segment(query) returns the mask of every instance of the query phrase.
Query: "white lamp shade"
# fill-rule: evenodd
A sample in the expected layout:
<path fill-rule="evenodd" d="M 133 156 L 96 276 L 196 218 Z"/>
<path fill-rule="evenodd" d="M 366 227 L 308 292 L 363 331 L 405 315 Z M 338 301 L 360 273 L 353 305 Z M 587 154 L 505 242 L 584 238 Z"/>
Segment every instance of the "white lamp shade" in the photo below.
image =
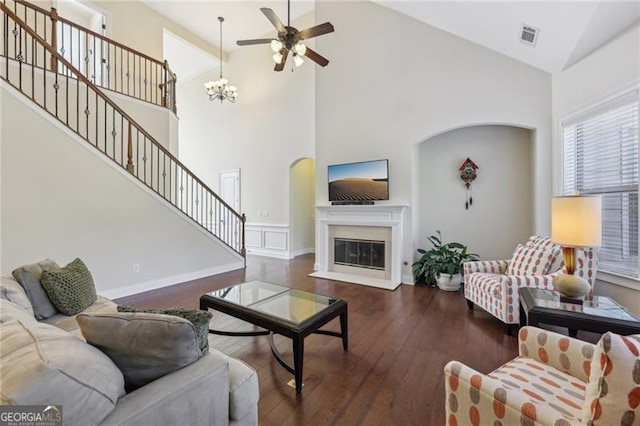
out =
<path fill-rule="evenodd" d="M 600 196 L 561 196 L 552 198 L 552 224 L 551 235 L 553 242 L 566 247 L 597 247 L 601 245 L 602 231 L 602 201 Z"/>

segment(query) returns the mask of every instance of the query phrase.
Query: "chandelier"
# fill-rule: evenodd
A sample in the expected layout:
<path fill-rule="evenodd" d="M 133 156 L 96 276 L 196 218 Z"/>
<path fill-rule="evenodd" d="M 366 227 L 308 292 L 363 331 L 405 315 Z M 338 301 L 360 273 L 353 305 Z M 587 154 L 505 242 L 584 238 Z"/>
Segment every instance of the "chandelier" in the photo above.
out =
<path fill-rule="evenodd" d="M 223 78 L 222 71 L 222 23 L 225 19 L 222 17 L 218 17 L 220 24 L 220 52 L 219 56 L 220 66 L 220 78 L 215 81 L 210 81 L 204 84 L 208 96 L 210 101 L 218 99 L 222 102 L 225 100 L 234 103 L 238 95 L 236 86 L 228 85 L 228 80 Z"/>

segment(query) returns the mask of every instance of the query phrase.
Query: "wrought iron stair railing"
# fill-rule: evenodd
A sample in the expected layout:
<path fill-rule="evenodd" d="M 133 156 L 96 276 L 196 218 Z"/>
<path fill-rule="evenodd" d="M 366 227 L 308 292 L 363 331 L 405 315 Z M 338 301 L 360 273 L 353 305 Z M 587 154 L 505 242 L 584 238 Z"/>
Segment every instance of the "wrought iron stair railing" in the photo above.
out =
<path fill-rule="evenodd" d="M 245 257 L 245 216 L 235 211 L 119 107 L 70 62 L 61 55 L 3 3 L 0 3 L 2 18 L 0 37 L 0 78 L 20 92 L 129 173 L 240 255 Z M 52 62 L 68 71 L 62 74 L 49 69 Z"/>
<path fill-rule="evenodd" d="M 99 87 L 167 108 L 176 113 L 176 76 L 171 70 L 167 61 L 159 61 L 118 42 L 58 15 L 57 10 L 53 8 L 49 11 L 23 0 L 2 0 L 6 7 L 25 23 L 48 44 L 94 84 Z M 49 70 L 65 75 L 74 74 L 71 70 L 59 61 L 53 59 L 49 65 Z"/>

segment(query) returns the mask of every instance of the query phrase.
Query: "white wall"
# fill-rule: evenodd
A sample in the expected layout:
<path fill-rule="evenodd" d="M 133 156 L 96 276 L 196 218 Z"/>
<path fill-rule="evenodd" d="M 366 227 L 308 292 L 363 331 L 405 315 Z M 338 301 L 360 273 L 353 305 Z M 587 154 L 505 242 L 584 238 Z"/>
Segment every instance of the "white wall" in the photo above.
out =
<path fill-rule="evenodd" d="M 559 149 L 561 143 L 559 133 L 559 122 L 563 117 L 594 105 L 620 92 L 640 85 L 640 25 L 636 25 L 609 43 L 566 70 L 552 76 L 553 97 L 554 145 Z M 633 312 L 640 315 L 640 283 L 619 277 L 599 273 L 595 290 L 596 294 L 609 295 L 629 308 Z M 554 158 L 554 180 L 559 183 L 559 152 L 553 151 L 557 154 Z"/>
<path fill-rule="evenodd" d="M 478 254 L 484 259 L 509 259 L 518 243 L 524 243 L 532 233 L 533 204 L 532 187 L 531 135 L 529 130 L 506 126 L 474 126 L 448 132 L 434 137 L 419 145 L 419 179 L 418 232 L 422 248 L 431 248 L 426 237 L 434 234 L 436 230 L 442 231 L 444 242 L 457 241 L 468 246 L 470 251 Z M 468 156 L 478 165 L 477 178 L 471 185 L 472 204 L 465 210 L 466 189 L 458 168 Z"/>
<path fill-rule="evenodd" d="M 326 164 L 382 158 L 390 158 L 390 204 L 405 204 L 413 207 L 419 203 L 419 195 L 414 190 L 413 146 L 445 131 L 477 124 L 509 124 L 533 130 L 535 137 L 533 149 L 533 232 L 547 234 L 550 226 L 551 175 L 548 166 L 551 162 L 550 75 L 539 70 L 370 2 L 320 2 L 316 3 L 316 22 L 332 21 L 336 29 L 335 33 L 316 38 L 316 50 L 331 60 L 329 66 L 316 72 L 316 120 L 317 204 L 327 204 Z M 403 260 L 408 263 L 402 277 L 411 276 L 410 266 L 417 246 L 424 245 L 424 235 L 418 235 L 416 221 L 413 216 L 413 229 L 406 227 Z M 475 250 L 487 252 L 493 236 L 488 234 L 484 244 Z M 454 194 L 444 202 L 459 203 L 461 198 Z M 495 199 L 487 198 L 483 202 L 491 203 Z M 411 208 L 409 215 L 416 215 Z"/>
<path fill-rule="evenodd" d="M 139 100 L 107 90 L 102 91 L 111 99 L 158 142 L 175 156 L 177 156 L 177 150 L 179 134 L 178 130 L 179 122 L 178 117 L 169 109 Z"/>
<path fill-rule="evenodd" d="M 242 267 L 243 262 L 191 223 L 180 213 L 153 196 L 130 176 L 99 157 L 94 148 L 72 136 L 71 132 L 61 128 L 49 115 L 26 104 L 22 96 L 2 82 L 1 145 L 1 213 L 0 242 L 2 256 L 0 264 L 2 274 L 9 274 L 17 266 L 50 257 L 65 265 L 76 257 L 81 257 L 93 273 L 98 292 L 109 297 L 117 297 Z M 140 264 L 140 273 L 133 273 L 132 264 Z"/>
<path fill-rule="evenodd" d="M 216 192 L 218 188 L 218 174 L 219 170 L 242 169 L 241 205 L 249 224 L 289 225 L 289 167 L 296 159 L 307 157 L 314 158 L 314 75 L 316 66 L 309 61 L 292 73 L 289 64 L 283 72 L 273 72 L 274 64 L 271 58 L 272 52 L 268 45 L 241 47 L 229 55 L 229 63 L 223 66 L 224 77 L 238 88 L 239 96 L 235 104 L 208 101 L 203 85 L 206 81 L 218 79 L 218 71 L 211 71 L 179 84 L 180 148 L 180 159 Z M 308 14 L 293 23 L 298 29 L 314 25 L 313 14 Z M 267 212 L 268 216 L 257 216 L 258 211 Z"/>
<path fill-rule="evenodd" d="M 203 50 L 208 52 L 217 51 L 217 46 L 212 45 L 196 35 L 138 1 L 106 0 L 102 1 L 90 1 L 95 5 L 107 13 L 110 26 L 107 35 L 113 39 L 158 60 L 163 61 L 163 30 L 167 29 Z"/>

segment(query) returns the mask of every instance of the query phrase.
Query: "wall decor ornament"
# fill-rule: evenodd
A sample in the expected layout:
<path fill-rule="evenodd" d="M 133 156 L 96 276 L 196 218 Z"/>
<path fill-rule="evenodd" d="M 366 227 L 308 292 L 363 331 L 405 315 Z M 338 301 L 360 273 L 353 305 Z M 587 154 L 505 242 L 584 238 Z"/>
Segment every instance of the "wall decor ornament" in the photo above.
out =
<path fill-rule="evenodd" d="M 466 189 L 465 194 L 465 209 L 468 210 L 470 205 L 472 205 L 473 199 L 471 195 L 471 184 L 477 177 L 477 173 L 476 171 L 479 167 L 468 157 L 462 164 L 459 168 L 460 173 L 460 177 L 463 181 L 465 185 Z"/>

